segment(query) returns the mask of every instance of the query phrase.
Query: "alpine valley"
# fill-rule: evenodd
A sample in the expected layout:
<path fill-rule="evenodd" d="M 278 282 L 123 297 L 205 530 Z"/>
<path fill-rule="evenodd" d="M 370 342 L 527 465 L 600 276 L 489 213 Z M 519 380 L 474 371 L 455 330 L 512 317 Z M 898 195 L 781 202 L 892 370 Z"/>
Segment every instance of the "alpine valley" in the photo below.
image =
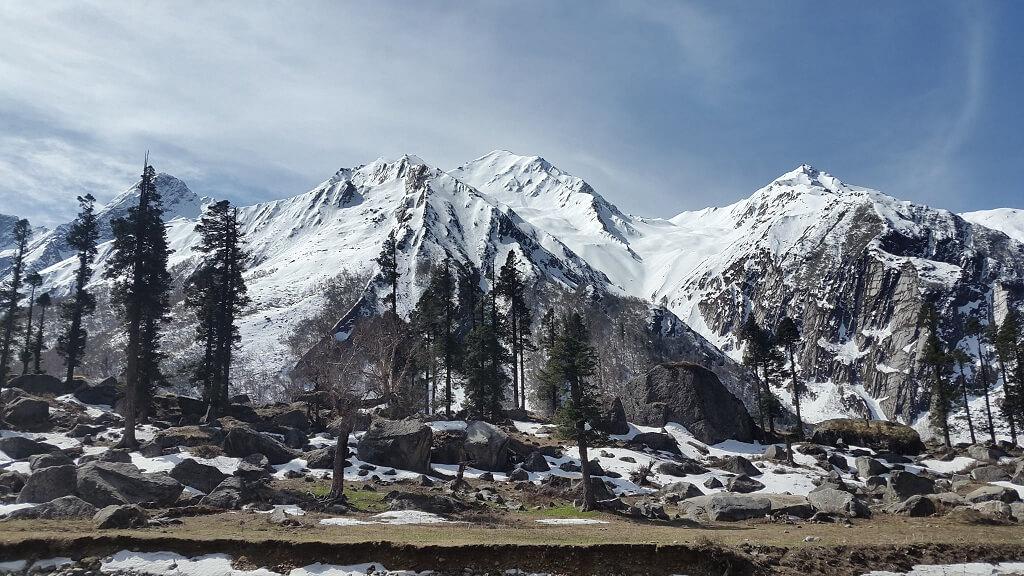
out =
<path fill-rule="evenodd" d="M 749 312 L 769 327 L 786 315 L 796 320 L 802 334 L 796 354 L 800 377 L 808 383 L 802 413 L 808 423 L 844 416 L 899 420 L 927 433 L 928 390 L 921 361 L 924 338 L 919 337 L 918 314 L 924 301 L 935 303 L 942 340 L 977 352 L 977 342 L 964 331 L 968 313 L 988 323 L 1000 321 L 1009 308 L 1024 305 L 1024 213 L 1009 209 L 961 214 L 905 202 L 874 190 L 849 185 L 808 165 L 796 167 L 738 203 L 657 219 L 625 214 L 585 182 L 542 159 L 497 150 L 447 173 L 409 155 L 340 171 L 307 193 L 239 209 L 251 261 L 245 274 L 252 302 L 240 322 L 242 341 L 238 359 L 265 378 L 285 375 L 296 360 L 285 341 L 293 328 L 324 305 L 323 285 L 343 271 L 366 274 L 369 279 L 353 314 L 378 310 L 388 288 L 375 262 L 386 238 L 394 232 L 400 276 L 397 310 L 407 316 L 426 287 L 432 266 L 446 259 L 481 273 L 481 288 L 488 289 L 487 270 L 499 267 L 514 250 L 536 295 L 531 307 L 539 317 L 555 293 L 574 293 L 591 300 L 628 296 L 643 302 L 650 335 L 671 340 L 672 359 L 693 361 L 712 369 L 749 408 L 755 405 L 752 376 L 743 366 L 739 330 Z M 155 182 L 164 202 L 173 274 L 179 286 L 198 265 L 196 222 L 211 199 L 200 197 L 175 177 L 162 173 Z M 68 224 L 52 230 L 34 229 L 26 264 L 43 275 L 43 288 L 58 297 L 69 292 L 76 262 L 64 239 Z M 100 296 L 100 309 L 89 319 L 89 335 L 103 334 L 116 347 L 116 321 L 102 274 L 112 250 L 110 222 L 126 212 L 138 194 L 133 186 L 100 209 L 101 238 L 93 284 Z M 172 356 L 185 354 L 193 338 L 188 316 L 177 302 L 165 348 Z M 0 215 L 0 280 L 10 274 L 12 218 Z M 788 391 L 778 391 L 784 404 L 791 403 Z M 981 398 L 970 402 L 972 412 L 981 409 Z M 349 329 L 340 316 L 336 331 Z"/>

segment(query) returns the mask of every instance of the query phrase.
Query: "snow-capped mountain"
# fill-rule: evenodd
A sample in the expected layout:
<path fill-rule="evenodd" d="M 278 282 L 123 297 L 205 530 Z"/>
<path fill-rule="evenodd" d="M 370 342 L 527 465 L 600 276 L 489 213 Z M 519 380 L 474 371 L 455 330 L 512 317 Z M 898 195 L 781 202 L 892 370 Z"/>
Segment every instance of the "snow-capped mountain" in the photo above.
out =
<path fill-rule="evenodd" d="M 1012 208 L 1001 208 L 996 209 L 962 213 L 958 215 L 969 222 L 1002 232 L 1008 236 L 1020 242 L 1024 242 L 1024 210 Z"/>
<path fill-rule="evenodd" d="M 957 314 L 971 312 L 999 320 L 1008 306 L 1019 306 L 1024 296 L 1024 245 L 1014 239 L 1014 212 L 998 211 L 958 215 L 898 200 L 873 190 L 851 186 L 809 166 L 797 167 L 738 203 L 658 219 L 626 215 L 580 178 L 565 173 L 542 158 L 496 151 L 446 173 L 410 156 L 343 170 L 305 194 L 239 209 L 252 260 L 246 275 L 253 303 L 240 325 L 247 350 L 272 366 L 285 367 L 289 361 L 283 340 L 289 329 L 320 306 L 319 285 L 343 270 L 376 270 L 375 260 L 388 233 L 395 233 L 402 281 L 398 306 L 401 313 L 409 312 L 427 283 L 430 266 L 446 258 L 481 271 L 500 265 L 512 249 L 526 264 L 527 277 L 572 289 L 582 285 L 640 298 L 663 308 L 659 323 L 692 342 L 705 364 L 716 364 L 727 385 L 742 396 L 747 390 L 735 361 L 742 355 L 735 333 L 748 311 L 771 326 L 786 314 L 797 320 L 804 332 L 798 360 L 813 393 L 804 414 L 828 417 L 856 413 L 911 421 L 925 409 L 925 395 L 917 382 L 917 314 L 923 299 L 935 300 L 944 316 L 943 333 L 955 342 L 964 335 Z M 182 280 L 197 264 L 195 224 L 205 202 L 175 178 L 163 174 L 156 180 L 167 210 L 172 270 Z M 74 264 L 63 242 L 63 226 L 33 240 L 29 263 L 43 272 L 47 287 L 59 294 L 69 286 Z M 109 240 L 109 221 L 123 214 L 136 196 L 132 187 L 100 211 L 104 240 Z M 384 288 L 378 273 L 366 288 L 369 302 Z M 675 316 L 733 358 L 727 358 L 675 320 Z M 111 245 L 102 244 L 96 270 L 102 271 Z"/>

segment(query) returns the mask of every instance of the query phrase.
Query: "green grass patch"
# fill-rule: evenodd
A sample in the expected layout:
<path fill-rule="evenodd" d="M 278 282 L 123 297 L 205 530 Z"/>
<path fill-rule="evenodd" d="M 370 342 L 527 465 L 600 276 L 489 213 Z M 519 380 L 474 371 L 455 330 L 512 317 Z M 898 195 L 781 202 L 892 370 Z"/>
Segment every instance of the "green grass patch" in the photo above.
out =
<path fill-rule="evenodd" d="M 553 506 L 543 507 L 539 509 L 529 508 L 522 513 L 533 516 L 559 518 L 584 518 L 597 516 L 601 512 L 595 511 L 580 512 L 571 502 L 563 502 Z"/>
<path fill-rule="evenodd" d="M 346 490 L 345 493 L 348 503 L 363 511 L 372 512 L 382 512 L 387 510 L 387 505 L 383 500 L 385 494 L 380 492 L 363 490 Z"/>

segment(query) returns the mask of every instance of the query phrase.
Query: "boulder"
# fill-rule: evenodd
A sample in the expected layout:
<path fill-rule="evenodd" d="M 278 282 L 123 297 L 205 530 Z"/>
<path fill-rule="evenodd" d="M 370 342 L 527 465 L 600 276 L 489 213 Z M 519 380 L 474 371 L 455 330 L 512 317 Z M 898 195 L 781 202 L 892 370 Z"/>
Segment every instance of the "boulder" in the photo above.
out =
<path fill-rule="evenodd" d="M 157 432 L 154 437 L 153 443 L 165 448 L 169 448 L 181 446 L 190 447 L 209 445 L 221 445 L 225 439 L 223 429 L 206 426 L 181 426 L 179 427 L 171 427 Z"/>
<path fill-rule="evenodd" d="M 20 397 L 15 400 L 6 407 L 5 412 L 5 419 L 7 423 L 15 426 L 26 427 L 32 427 L 44 424 L 49 420 L 49 404 L 45 401 L 36 398 L 26 397 Z"/>
<path fill-rule="evenodd" d="M 399 421 L 380 419 L 375 419 L 359 441 L 357 450 L 359 458 L 364 461 L 380 465 L 421 472 L 429 472 L 429 463 L 432 432 L 428 426 L 412 420 Z"/>
<path fill-rule="evenodd" d="M 671 435 L 657 432 L 643 432 L 635 435 L 629 442 L 631 444 L 645 446 L 653 450 L 667 452 L 678 455 L 682 453 L 681 452 L 676 441 Z"/>
<path fill-rule="evenodd" d="M 190 458 L 186 458 L 177 464 L 170 472 L 170 476 L 185 486 L 189 486 L 208 494 L 229 476 L 213 466 L 207 465 Z"/>
<path fill-rule="evenodd" d="M 132 464 L 125 463 L 94 461 L 81 466 L 77 469 L 77 493 L 84 500 L 98 507 L 109 506 L 113 504 L 136 504 L 147 503 L 166 506 L 174 503 L 182 492 L 183 486 L 165 473 L 143 473 Z"/>
<path fill-rule="evenodd" d="M 935 514 L 937 510 L 935 503 L 930 498 L 920 495 L 915 495 L 902 502 L 894 503 L 887 506 L 884 510 L 891 514 L 896 514 L 914 517 L 926 517 Z"/>
<path fill-rule="evenodd" d="M 758 476 L 763 473 L 748 460 L 741 456 L 727 456 L 722 458 L 717 468 L 736 474 L 751 476 Z"/>
<path fill-rule="evenodd" d="M 981 444 L 976 444 L 968 447 L 967 452 L 968 456 L 982 462 L 996 462 L 1000 457 L 1007 456 L 1005 452 L 998 448 Z"/>
<path fill-rule="evenodd" d="M 858 456 L 855 460 L 855 465 L 859 477 L 865 479 L 872 476 L 877 476 L 889 472 L 889 468 L 877 460 L 867 456 Z"/>
<path fill-rule="evenodd" d="M 472 466 L 478 469 L 493 471 L 503 471 L 508 469 L 509 459 L 509 436 L 504 431 L 489 423 L 481 421 L 470 421 L 466 430 L 467 435 L 464 445 L 466 456 Z"/>
<path fill-rule="evenodd" d="M 48 502 L 61 497 L 73 494 L 76 486 L 76 469 L 74 465 L 69 465 L 47 467 L 34 471 L 28 478 L 17 499 L 17 503 L 39 503 Z"/>
<path fill-rule="evenodd" d="M 308 433 L 310 429 L 310 421 L 305 410 L 296 408 L 275 414 L 271 419 L 272 423 L 282 427 L 293 428 L 301 431 L 304 433 Z"/>
<path fill-rule="evenodd" d="M 44 374 L 23 374 L 10 380 L 8 384 L 11 387 L 20 389 L 27 393 L 35 395 L 48 395 L 59 396 L 73 392 L 73 384 L 69 385 L 62 380 L 52 375 Z"/>
<path fill-rule="evenodd" d="M 83 520 L 93 518 L 97 511 L 96 507 L 73 495 L 67 495 L 39 505 L 34 507 L 18 509 L 10 513 L 6 518 L 11 520 L 24 519 L 71 520 Z"/>
<path fill-rule="evenodd" d="M 669 422 L 677 422 L 687 428 L 697 439 L 706 444 L 715 444 L 731 438 L 747 442 L 754 440 L 755 426 L 742 402 L 729 392 L 713 372 L 701 366 L 685 362 L 660 364 L 645 374 L 633 379 L 627 388 L 635 391 L 641 401 L 630 404 L 638 407 L 625 412 L 629 421 L 644 426 L 663 426 Z"/>
<path fill-rule="evenodd" d="M 783 445 L 773 444 L 767 447 L 763 455 L 764 458 L 768 460 L 779 461 L 779 462 L 788 461 L 789 455 Z"/>
<path fill-rule="evenodd" d="M 994 465 L 990 465 L 986 466 L 979 466 L 971 471 L 971 476 L 974 480 L 982 482 L 989 482 L 1008 481 L 1012 478 L 1006 471 L 999 467 Z"/>
<path fill-rule="evenodd" d="M 460 501 L 450 497 L 434 494 L 423 494 L 412 492 L 392 491 L 384 496 L 383 500 L 388 506 L 388 510 L 417 510 L 437 514 L 448 514 L 465 509 L 466 505 Z"/>
<path fill-rule="evenodd" d="M 44 468 L 56 466 L 60 466 L 73 465 L 74 463 L 70 457 L 63 452 L 51 452 L 53 453 L 39 454 L 34 455 L 29 458 L 30 470 L 35 471 Z"/>
<path fill-rule="evenodd" d="M 729 479 L 727 483 L 727 489 L 729 492 L 740 493 L 749 493 L 758 491 L 764 489 L 765 485 L 751 478 L 745 474 L 741 474 Z"/>
<path fill-rule="evenodd" d="M 845 473 L 849 471 L 849 465 L 847 459 L 843 455 L 836 453 L 831 453 L 827 459 L 827 463 Z"/>
<path fill-rule="evenodd" d="M 1003 521 L 1010 520 L 1012 516 L 1012 510 L 1009 504 L 999 500 L 992 500 L 978 503 L 971 505 L 971 508 L 987 518 Z"/>
<path fill-rule="evenodd" d="M 664 486 L 656 492 L 668 503 L 673 503 L 705 495 L 698 487 L 689 482 L 674 482 Z"/>
<path fill-rule="evenodd" d="M 210 506 L 225 509 L 238 509 L 245 500 L 245 485 L 243 479 L 237 476 L 233 476 L 225 479 L 210 492 L 200 500 L 200 505 Z"/>
<path fill-rule="evenodd" d="M 433 463 L 455 465 L 467 460 L 464 448 L 467 433 L 465 429 L 449 429 L 433 433 L 432 438 L 432 444 L 430 461 Z"/>
<path fill-rule="evenodd" d="M 34 455 L 58 452 L 59 448 L 50 444 L 33 440 L 20 436 L 9 436 L 0 438 L 0 451 L 3 451 L 9 458 L 17 460 L 26 459 Z"/>
<path fill-rule="evenodd" d="M 93 523 L 97 529 L 126 529 L 143 527 L 147 525 L 149 518 L 147 513 L 140 507 L 136 505 L 109 505 L 99 510 L 93 517 Z"/>
<path fill-rule="evenodd" d="M 1013 476 L 1010 481 L 1015 484 L 1020 485 L 1024 485 L 1024 462 L 1020 462 L 1022 463 L 1018 463 Z"/>
<path fill-rule="evenodd" d="M 179 410 L 183 416 L 204 417 L 208 409 L 207 403 L 201 399 L 192 397 L 180 395 L 176 397 L 176 403 Z"/>
<path fill-rule="evenodd" d="M 109 377 L 95 385 L 90 385 L 86 383 L 81 384 L 74 390 L 74 397 L 84 404 L 95 405 L 104 405 L 111 406 L 115 405 L 119 395 L 117 387 L 117 382 L 113 377 Z"/>
<path fill-rule="evenodd" d="M 307 445 L 309 441 L 307 435 L 297 428 L 283 428 L 284 444 L 288 447 L 297 450 L 303 450 Z"/>
<path fill-rule="evenodd" d="M 816 510 L 830 514 L 838 514 L 850 517 L 870 518 L 871 513 L 867 505 L 848 492 L 831 488 L 817 488 L 809 493 L 807 497 L 808 501 Z"/>
<path fill-rule="evenodd" d="M 86 436 L 94 436 L 107 430 L 107 427 L 102 425 L 94 425 L 82 423 L 78 423 L 64 435 L 70 438 L 82 438 Z"/>
<path fill-rule="evenodd" d="M 705 513 L 711 521 L 720 521 L 724 522 L 739 521 L 755 518 L 762 518 L 771 511 L 771 501 L 765 497 L 755 496 L 719 493 L 706 496 L 702 496 L 686 500 L 681 507 L 681 511 L 689 515 Z"/>
<path fill-rule="evenodd" d="M 902 454 L 919 454 L 925 449 L 918 433 L 911 427 L 894 422 L 857 419 L 833 419 L 816 424 L 810 441 L 814 443 L 832 446 L 850 445 L 867 446 L 876 451 L 886 451 Z"/>
<path fill-rule="evenodd" d="M 803 519 L 809 518 L 814 515 L 814 510 L 806 498 L 807 497 L 787 494 L 760 494 L 771 502 L 771 509 L 770 514 L 773 516 L 792 516 Z"/>
<path fill-rule="evenodd" d="M 703 474 L 708 472 L 708 469 L 704 467 L 695 461 L 687 459 L 683 461 L 667 461 L 662 463 L 657 466 L 656 471 L 661 474 L 679 477 L 684 477 L 691 474 Z"/>
<path fill-rule="evenodd" d="M 335 446 L 328 446 L 319 449 L 304 453 L 301 457 L 307 461 L 306 466 L 311 469 L 333 469 L 335 450 Z"/>
<path fill-rule="evenodd" d="M 256 431 L 246 426 L 235 426 L 228 431 L 224 438 L 223 449 L 228 456 L 243 458 L 252 454 L 264 454 L 272 465 L 277 465 L 287 463 L 296 457 L 296 453 L 274 438 Z"/>
<path fill-rule="evenodd" d="M 703 484 L 706 488 L 711 489 L 723 488 L 725 486 L 721 482 L 717 477 L 712 476 L 706 480 Z"/>
<path fill-rule="evenodd" d="M 621 399 L 617 397 L 605 397 L 601 399 L 600 410 L 595 426 L 596 429 L 607 434 L 616 435 L 621 435 L 628 434 L 630 430 L 629 424 Z"/>
<path fill-rule="evenodd" d="M 897 470 L 890 473 L 887 484 L 885 496 L 885 500 L 890 503 L 902 502 L 915 495 L 926 495 L 935 493 L 935 484 L 933 480 L 905 471 L 899 471 Z"/>
<path fill-rule="evenodd" d="M 965 495 L 964 498 L 968 503 L 974 504 L 987 501 L 998 500 L 1009 504 L 1020 500 L 1018 492 L 1012 489 L 1000 486 L 991 485 L 987 485 L 978 488 Z"/>
<path fill-rule="evenodd" d="M 550 466 L 542 453 L 538 451 L 534 451 L 529 454 L 522 464 L 522 469 L 529 472 L 545 472 L 550 470 Z"/>
<path fill-rule="evenodd" d="M 233 475 L 247 482 L 254 482 L 270 478 L 273 470 L 267 457 L 261 454 L 252 454 L 243 458 L 239 463 Z"/>
<path fill-rule="evenodd" d="M 0 473 L 0 493 L 18 493 L 24 486 L 28 477 L 18 471 L 8 470 Z"/>

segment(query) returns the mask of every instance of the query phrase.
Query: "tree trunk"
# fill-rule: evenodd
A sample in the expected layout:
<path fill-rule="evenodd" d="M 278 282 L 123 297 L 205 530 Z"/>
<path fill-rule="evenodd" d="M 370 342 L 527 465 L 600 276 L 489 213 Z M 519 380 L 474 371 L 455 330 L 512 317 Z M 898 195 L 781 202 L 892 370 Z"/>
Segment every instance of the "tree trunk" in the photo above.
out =
<path fill-rule="evenodd" d="M 27 374 L 30 361 L 31 358 L 30 347 L 32 332 L 32 323 L 35 299 L 35 292 L 36 286 L 33 284 L 29 299 L 29 305 L 27 313 L 27 324 L 25 334 L 25 340 L 24 351 L 22 357 L 23 364 L 22 375 Z"/>
<path fill-rule="evenodd" d="M 136 413 L 136 408 L 138 392 L 139 368 L 138 356 L 139 344 L 139 328 L 137 324 L 129 326 L 129 339 L 127 349 L 124 427 L 123 437 L 119 444 L 120 447 L 135 449 L 138 445 L 135 435 Z"/>
<path fill-rule="evenodd" d="M 335 501 L 340 500 L 344 501 L 344 475 L 345 465 L 348 455 L 348 440 L 352 430 L 352 424 L 346 419 L 338 432 L 333 465 L 332 482 L 330 491 L 328 495 L 329 499 Z"/>
<path fill-rule="evenodd" d="M 988 362 L 984 350 L 984 346 L 979 340 L 978 344 L 979 350 L 979 356 L 981 363 L 981 370 L 983 381 L 983 388 L 988 428 L 990 435 L 991 442 L 995 444 L 996 440 L 989 393 L 990 381 L 988 374 Z"/>
<path fill-rule="evenodd" d="M 580 453 L 583 488 L 583 503 L 581 507 L 581 511 L 588 511 L 597 509 L 597 503 L 592 488 L 589 467 L 588 449 L 585 426 L 585 422 L 581 420 L 576 423 L 579 453 Z"/>
<path fill-rule="evenodd" d="M 35 375 L 41 373 L 41 352 L 43 341 L 43 333 L 46 308 L 45 306 L 41 306 L 40 317 L 36 341 L 33 353 L 33 367 Z"/>
<path fill-rule="evenodd" d="M 797 419 L 797 439 L 803 439 L 803 429 L 800 405 L 799 388 L 795 368 L 794 355 L 792 346 L 789 346 L 788 349 L 792 379 L 794 405 Z"/>
<path fill-rule="evenodd" d="M 1003 377 L 1004 403 L 1010 401 L 1010 385 L 1007 378 L 1007 374 L 1004 360 L 1000 357 L 999 362 L 1000 370 Z M 1011 436 L 1011 442 L 1016 445 L 1017 442 L 1017 438 L 1015 422 L 1011 408 L 1006 414 Z"/>
<path fill-rule="evenodd" d="M 973 424 L 968 403 L 967 380 L 963 370 L 963 365 L 960 366 L 961 380 L 961 384 L 964 406 L 967 418 L 967 421 L 972 444 L 976 444 L 977 442 Z"/>

